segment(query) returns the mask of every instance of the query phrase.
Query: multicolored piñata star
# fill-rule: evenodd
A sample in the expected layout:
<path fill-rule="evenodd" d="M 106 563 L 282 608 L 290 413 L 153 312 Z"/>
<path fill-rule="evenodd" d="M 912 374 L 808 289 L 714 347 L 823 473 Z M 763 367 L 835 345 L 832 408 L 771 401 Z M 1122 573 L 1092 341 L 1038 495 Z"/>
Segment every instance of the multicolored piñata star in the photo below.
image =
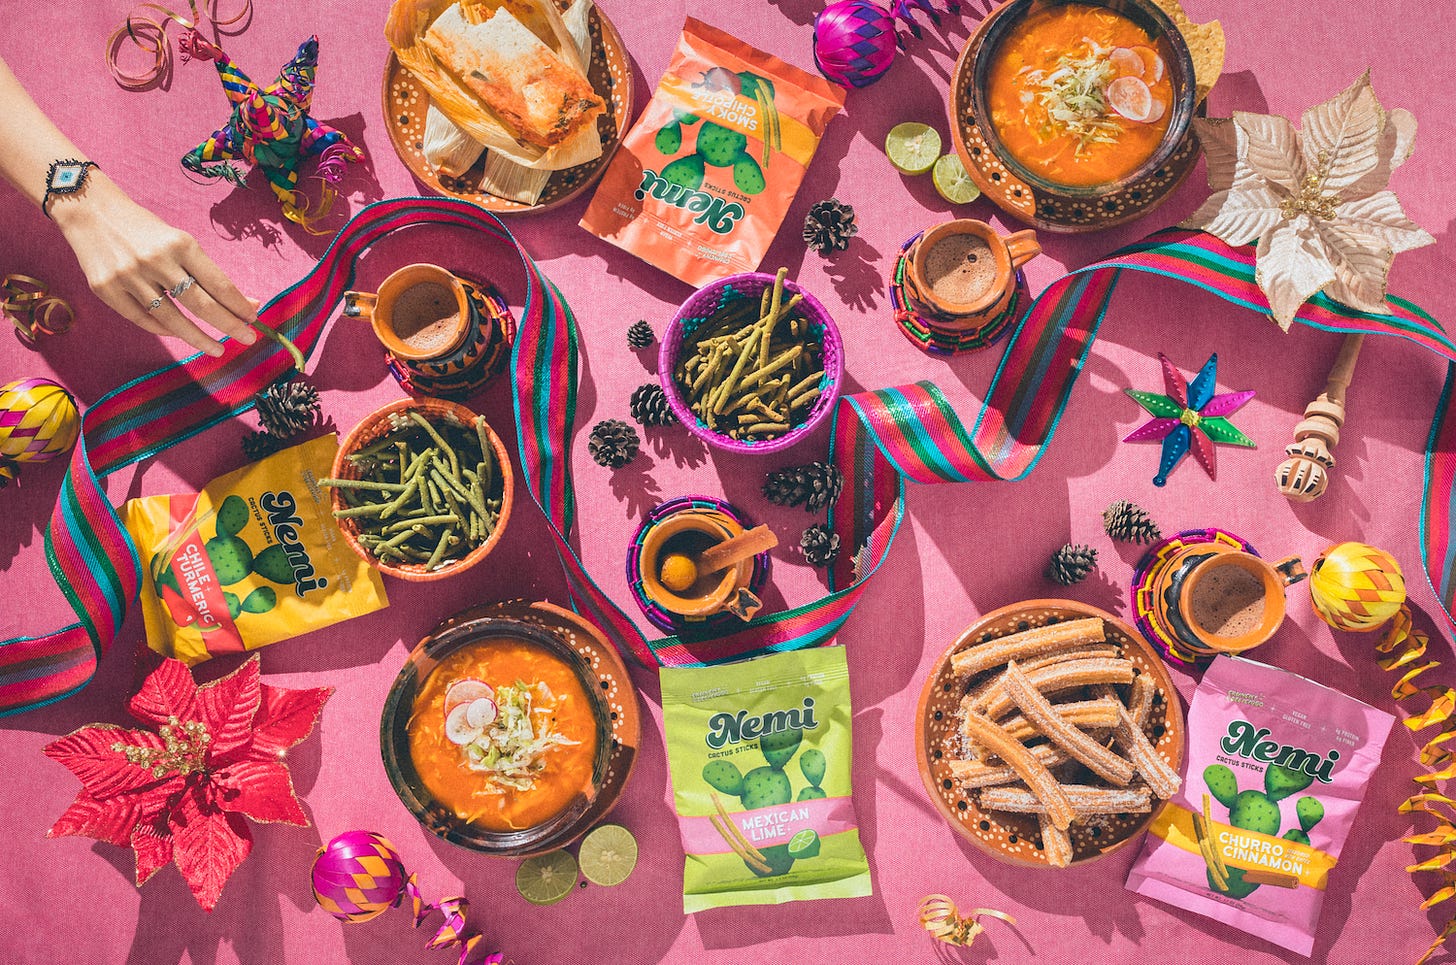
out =
<path fill-rule="evenodd" d="M 1218 354 L 1212 354 L 1192 382 L 1188 383 L 1167 357 L 1159 353 L 1167 394 L 1159 394 L 1126 389 L 1127 394 L 1154 417 L 1125 438 L 1125 442 L 1162 440 L 1162 453 L 1158 472 L 1153 481 L 1156 486 L 1165 486 L 1169 473 L 1191 450 L 1211 479 L 1216 479 L 1215 443 L 1254 448 L 1255 443 L 1226 419 L 1256 395 L 1253 390 L 1214 395 Z"/>
<path fill-rule="evenodd" d="M 241 186 L 244 175 L 230 162 L 240 160 L 261 168 L 282 205 L 285 217 L 307 228 L 311 222 L 326 215 L 335 194 L 330 186 L 342 179 L 345 162 L 363 162 L 364 152 L 339 131 L 309 117 L 318 53 L 317 36 L 306 40 L 272 85 L 262 89 L 240 70 L 221 49 L 194 32 L 184 38 L 184 57 L 213 60 L 233 111 L 227 123 L 180 161 L 186 170 L 210 178 L 220 178 Z M 322 200 L 310 215 L 296 192 L 299 163 L 312 156 L 319 156 L 317 176 L 326 182 Z"/>

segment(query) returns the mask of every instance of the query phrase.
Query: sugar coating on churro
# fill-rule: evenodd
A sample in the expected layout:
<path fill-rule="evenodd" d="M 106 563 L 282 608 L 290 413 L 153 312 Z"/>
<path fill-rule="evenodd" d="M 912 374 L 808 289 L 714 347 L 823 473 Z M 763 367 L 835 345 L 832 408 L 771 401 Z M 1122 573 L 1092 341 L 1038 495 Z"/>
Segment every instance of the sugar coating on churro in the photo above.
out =
<path fill-rule="evenodd" d="M 1157 752 L 1143 731 L 1125 708 L 1118 707 L 1119 721 L 1114 737 L 1116 743 L 1128 755 L 1137 771 L 1160 798 L 1169 799 L 1181 786 L 1181 777 Z"/>
<path fill-rule="evenodd" d="M 1098 743 L 1077 727 L 1064 721 L 1020 669 L 1012 661 L 1003 677 L 1008 697 L 1037 728 L 1048 739 L 1062 747 L 1075 758 L 1110 783 L 1124 787 L 1132 778 L 1134 771 L 1132 763 Z M 1125 716 L 1125 708 L 1119 711 Z"/>
<path fill-rule="evenodd" d="M 1091 617 L 1030 629 L 969 647 L 951 656 L 952 669 L 958 674 L 968 676 L 1003 665 L 1013 660 L 1021 661 L 1100 642 L 1106 638 L 1101 618 Z"/>
<path fill-rule="evenodd" d="M 1048 694 L 1098 684 L 1129 684 L 1133 682 L 1135 667 L 1130 660 L 1113 658 L 1095 658 L 1074 660 L 1045 667 L 1026 673 L 1025 678 L 1033 690 Z M 1000 719 L 1010 712 L 1014 704 L 1007 691 L 1004 673 L 984 696 L 977 712 L 992 720 Z"/>
<path fill-rule="evenodd" d="M 982 760 L 949 760 L 948 767 L 951 777 L 967 788 L 980 788 L 1013 783 L 1022 779 L 1015 769 L 1003 763 L 997 764 Z M 1044 766 L 1050 769 L 1065 763 L 1070 759 L 1066 752 L 1050 743 L 1029 747 L 1028 752 Z"/>
<path fill-rule="evenodd" d="M 1152 796 L 1149 788 L 1142 786 L 1123 788 L 1107 788 L 1089 785 L 1064 785 L 1060 785 L 1079 818 L 1099 814 L 1146 813 L 1152 809 Z M 1045 805 L 1023 787 L 988 787 L 979 792 L 978 803 L 982 809 L 1017 813 L 1036 814 L 1045 813 Z"/>
<path fill-rule="evenodd" d="M 1150 674 L 1142 673 L 1134 678 L 1126 705 L 1138 728 L 1145 728 L 1151 718 L 1157 693 L 1157 686 Z"/>
<path fill-rule="evenodd" d="M 1009 737 L 1004 730 L 990 720 L 973 713 L 967 713 L 964 727 L 969 737 L 981 744 L 1015 770 L 1025 782 L 1028 788 L 1045 806 L 1048 815 L 1057 828 L 1065 830 L 1076 816 L 1070 801 L 1049 769 L 1041 763 L 1019 742 Z"/>
<path fill-rule="evenodd" d="M 1043 813 L 1038 815 L 1043 845 L 1043 851 L 1052 867 L 1062 868 L 1069 866 L 1073 857 L 1072 843 L 1066 830 L 1056 828 L 1047 815 Z"/>
<path fill-rule="evenodd" d="M 1031 674 L 1046 667 L 1078 660 L 1097 659 L 1120 659 L 1123 655 L 1116 646 L 1094 646 L 1066 651 L 1027 661 L 1020 664 L 1025 673 Z M 968 700 L 975 705 L 972 710 L 982 706 L 986 700 L 998 693 L 999 673 L 986 679 L 970 692 Z"/>
<path fill-rule="evenodd" d="M 1105 697 L 1092 700 L 1062 703 L 1052 705 L 1057 714 L 1066 722 L 1083 729 L 1111 728 L 1116 727 L 1119 719 L 1117 710 L 1123 705 L 1114 697 Z M 999 723 L 1016 739 L 1025 741 L 1042 733 L 1022 715 L 1015 715 Z"/>

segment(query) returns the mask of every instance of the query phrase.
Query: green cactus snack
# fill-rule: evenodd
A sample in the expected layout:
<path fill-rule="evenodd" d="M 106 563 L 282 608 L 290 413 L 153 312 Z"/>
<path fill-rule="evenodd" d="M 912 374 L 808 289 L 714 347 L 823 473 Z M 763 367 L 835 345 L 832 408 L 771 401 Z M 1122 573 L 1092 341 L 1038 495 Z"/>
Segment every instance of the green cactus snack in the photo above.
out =
<path fill-rule="evenodd" d="M 245 652 L 387 606 L 379 573 L 345 546 L 332 513 L 331 495 L 319 482 L 327 478 L 338 451 L 337 437 L 326 435 L 279 452 L 208 483 L 200 493 L 134 498 L 123 507 L 122 517 L 147 569 L 140 593 L 148 645 L 160 654 L 194 665 L 219 654 Z"/>
<path fill-rule="evenodd" d="M 772 655 L 745 662 L 702 668 L 664 668 L 661 673 L 664 725 L 675 801 L 685 853 L 684 910 L 689 913 L 709 908 L 827 897 L 856 897 L 871 894 L 871 882 L 854 815 L 850 769 L 852 715 L 844 650 L 832 646 Z"/>
<path fill-rule="evenodd" d="M 1127 881 L 1127 889 L 1232 926 L 1304 956 L 1311 955 L 1324 897 L 1335 875 L 1358 875 L 1363 868 L 1337 865 L 1342 848 L 1394 721 L 1392 716 L 1300 676 L 1242 658 L 1220 655 L 1208 665 L 1187 712 L 1185 774 L 1202 776 L 1202 781 L 1189 780 L 1153 819 Z"/>

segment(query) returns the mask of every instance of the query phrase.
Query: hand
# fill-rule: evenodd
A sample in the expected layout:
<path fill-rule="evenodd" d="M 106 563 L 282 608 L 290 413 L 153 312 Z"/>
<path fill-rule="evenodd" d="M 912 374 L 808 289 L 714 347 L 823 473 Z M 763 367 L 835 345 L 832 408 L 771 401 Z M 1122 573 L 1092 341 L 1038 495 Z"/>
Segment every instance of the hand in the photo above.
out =
<path fill-rule="evenodd" d="M 149 309 L 155 299 L 191 275 L 197 281 L 176 299 L 195 317 L 244 344 L 252 344 L 257 336 L 249 324 L 256 320 L 256 303 L 242 295 L 189 234 L 172 227 L 133 201 L 101 172 L 93 168 L 83 193 L 54 199 L 50 211 L 71 246 L 93 292 L 111 308 L 141 328 L 154 334 L 179 338 L 211 356 L 221 355 L 224 347 L 181 312 L 170 298 L 164 296 L 156 308 Z"/>

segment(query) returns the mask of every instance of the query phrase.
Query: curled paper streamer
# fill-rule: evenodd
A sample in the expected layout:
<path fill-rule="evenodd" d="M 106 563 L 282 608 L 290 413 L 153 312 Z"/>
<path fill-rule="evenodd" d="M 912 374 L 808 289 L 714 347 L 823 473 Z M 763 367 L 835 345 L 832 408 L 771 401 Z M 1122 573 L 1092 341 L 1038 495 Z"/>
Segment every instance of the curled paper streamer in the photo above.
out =
<path fill-rule="evenodd" d="M 201 39 L 201 26 L 206 26 L 213 34 L 240 33 L 252 19 L 252 0 L 242 0 L 236 14 L 225 18 L 218 13 L 221 0 L 204 0 L 200 9 L 197 0 L 189 0 L 190 18 L 154 2 L 145 2 L 136 7 L 108 39 L 106 49 L 106 65 L 119 86 L 131 91 L 146 90 L 163 82 L 170 76 L 172 67 L 171 51 L 167 39 L 167 29 L 174 22 L 185 32 L 176 40 L 183 63 L 191 58 L 194 41 Z M 127 40 L 153 58 L 152 66 L 138 74 L 128 74 L 120 68 L 116 58 Z M 237 26 L 236 30 L 228 31 L 223 28 Z"/>
<path fill-rule="evenodd" d="M 28 339 L 33 341 L 39 334 L 56 335 L 69 331 L 74 321 L 74 310 L 64 299 L 49 293 L 49 286 L 39 279 L 24 274 L 9 274 L 0 281 L 0 312 L 10 317 L 18 330 Z"/>
<path fill-rule="evenodd" d="M 1447 744 L 1456 734 L 1456 690 L 1441 684 L 1419 685 L 1417 678 L 1438 666 L 1440 662 L 1424 660 L 1429 642 L 1427 634 L 1414 628 L 1409 607 L 1403 605 L 1391 620 L 1376 650 L 1383 654 L 1378 663 L 1383 670 L 1402 673 L 1390 692 L 1400 702 L 1421 694 L 1431 699 L 1425 711 L 1405 718 L 1404 724 L 1413 734 L 1437 726 L 1441 730 L 1421 747 L 1420 762 L 1433 771 L 1413 778 L 1421 790 L 1399 805 L 1399 813 L 1426 813 L 1438 820 L 1436 829 L 1402 839 L 1408 844 L 1438 848 L 1436 855 L 1407 867 L 1408 873 L 1440 872 L 1443 884 L 1419 906 L 1423 911 L 1456 897 L 1456 871 L 1450 867 L 1456 859 L 1456 801 L 1438 791 L 1437 786 L 1456 776 L 1456 756 Z M 1424 965 L 1456 931 L 1456 916 L 1454 914 L 1415 965 Z"/>
<path fill-rule="evenodd" d="M 978 921 L 980 916 L 991 916 L 1014 926 L 1016 922 L 1012 916 L 996 910 L 978 908 L 965 915 L 961 915 L 956 905 L 949 897 L 942 894 L 932 894 L 923 899 L 918 909 L 921 925 L 937 940 L 946 944 L 969 947 L 985 929 Z"/>

